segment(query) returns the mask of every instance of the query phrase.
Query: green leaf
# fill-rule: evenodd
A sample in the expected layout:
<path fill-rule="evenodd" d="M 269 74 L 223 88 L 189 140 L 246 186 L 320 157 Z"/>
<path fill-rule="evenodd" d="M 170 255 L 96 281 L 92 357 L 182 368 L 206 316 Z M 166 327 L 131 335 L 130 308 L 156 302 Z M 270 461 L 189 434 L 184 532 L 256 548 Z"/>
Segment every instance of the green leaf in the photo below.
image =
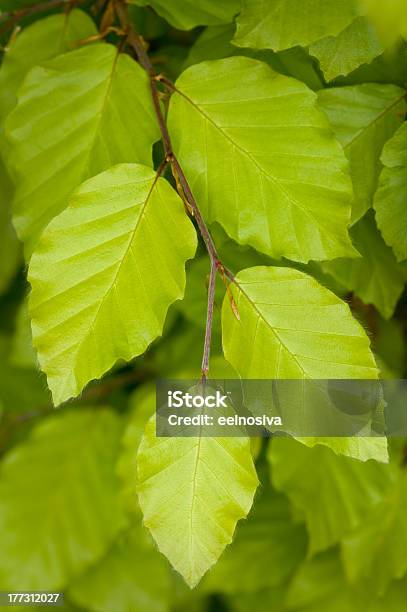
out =
<path fill-rule="evenodd" d="M 101 561 L 91 568 L 71 585 L 68 591 L 69 598 L 84 609 L 97 612 L 115 612 L 119 611 L 144 612 L 167 612 L 170 598 L 170 579 L 168 566 L 164 560 L 154 548 L 149 537 L 143 528 L 136 523 L 127 534 L 122 535 Z"/>
<path fill-rule="evenodd" d="M 405 473 L 400 471 L 398 477 L 391 488 L 387 492 L 386 496 L 383 500 L 369 515 L 365 516 L 363 521 L 356 531 L 342 542 L 342 555 L 347 575 L 353 584 L 357 584 L 363 579 L 368 578 L 372 580 L 376 592 L 380 595 L 384 594 L 393 579 L 403 577 L 407 571 L 407 558 L 405 553 L 407 546 L 407 477 Z"/>
<path fill-rule="evenodd" d="M 345 77 L 339 77 L 335 82 L 336 85 L 354 85 L 364 83 L 384 83 L 396 85 L 404 88 L 407 65 L 407 44 L 400 40 L 397 44 L 387 49 L 369 64 L 364 64 Z"/>
<path fill-rule="evenodd" d="M 173 27 L 183 30 L 188 30 L 200 25 L 211 25 L 222 24 L 231 22 L 240 9 L 240 0 L 223 0 L 219 2 L 211 0 L 184 0 L 182 3 L 177 0 L 130 0 L 130 3 L 140 6 L 151 6 L 158 14 L 169 22 Z"/>
<path fill-rule="evenodd" d="M 269 448 L 268 456 L 272 470 L 272 480 L 275 487 L 287 495 L 295 508 L 304 515 L 310 539 L 309 546 L 310 554 L 323 550 L 336 543 L 361 524 L 370 510 L 381 501 L 392 482 L 392 472 L 389 466 L 373 461 L 364 463 L 348 457 L 338 456 L 330 449 L 320 445 L 310 449 L 294 440 L 275 438 Z"/>
<path fill-rule="evenodd" d="M 322 39 L 312 44 L 309 49 L 310 54 L 314 56 L 319 60 L 320 66 L 327 81 L 330 81 L 341 75 L 346 75 L 356 69 L 363 64 L 367 64 L 383 52 L 383 46 L 374 27 L 366 18 L 361 16 L 352 21 L 345 29 L 336 36 L 330 36 Z"/>
<path fill-rule="evenodd" d="M 351 173 L 355 196 L 352 213 L 352 218 L 354 222 L 361 218 L 372 205 L 382 165 L 380 159 L 383 147 L 388 139 L 394 134 L 401 123 L 406 110 L 405 91 L 395 86 L 375 84 L 364 84 L 352 87 L 343 87 L 327 89 L 319 92 L 318 97 L 319 104 L 327 115 L 338 139 L 341 143 L 350 162 Z"/>
<path fill-rule="evenodd" d="M 108 44 L 97 44 L 62 55 L 31 71 L 20 90 L 18 105 L 10 115 L 6 123 L 6 130 L 12 150 L 11 164 L 14 168 L 17 185 L 14 207 L 14 222 L 20 238 L 25 242 L 26 252 L 30 254 L 37 239 L 48 222 L 66 207 L 71 192 L 85 179 L 119 162 L 136 162 L 151 164 L 151 146 L 159 136 L 152 104 L 147 75 L 139 65 L 127 55 L 119 54 L 115 47 Z"/>
<path fill-rule="evenodd" d="M 300 612 L 358 612 L 362 611 L 367 612 L 399 612 L 404 609 L 407 592 L 407 580 L 393 582 L 388 592 L 381 599 L 375 596 L 370 583 L 362 583 L 356 588 L 352 588 L 347 582 L 343 572 L 338 554 L 334 550 L 316 556 L 301 567 L 290 586 L 286 600 L 288 610 Z"/>
<path fill-rule="evenodd" d="M 339 3 L 332 0 L 267 0 L 242 0 L 242 11 L 237 19 L 237 29 L 233 44 L 244 47 L 269 48 L 277 51 L 298 45 L 306 46 L 324 37 L 338 34 L 358 16 L 359 9 L 357 0 L 343 0 Z"/>
<path fill-rule="evenodd" d="M 248 514 L 258 482 L 252 459 L 249 440 L 245 438 L 220 438 L 198 437 L 157 438 L 155 434 L 155 416 L 148 424 L 138 452 L 138 486 L 139 500 L 144 516 L 144 523 L 150 530 L 161 552 L 165 555 L 191 588 L 195 586 L 206 572 L 218 559 L 225 547 L 231 542 L 237 522 Z"/>
<path fill-rule="evenodd" d="M 205 590 L 232 594 L 237 592 L 241 593 L 254 592 L 271 587 L 276 588 L 289 578 L 305 555 L 307 538 L 303 524 L 293 522 L 290 506 L 286 497 L 272 489 L 267 481 L 259 491 L 247 520 L 238 525 L 233 543 L 226 550 L 216 565 L 207 575 L 202 585 Z"/>
<path fill-rule="evenodd" d="M 302 47 L 296 47 L 276 53 L 269 50 L 259 50 L 247 48 L 239 48 L 230 43 L 234 33 L 234 24 L 207 27 L 197 39 L 190 51 L 184 66 L 185 68 L 203 61 L 219 59 L 235 56 L 244 56 L 263 61 L 273 69 L 282 74 L 296 78 L 315 90 L 323 88 L 323 81 L 316 66 L 316 62 Z"/>
<path fill-rule="evenodd" d="M 363 328 L 353 317 L 347 305 L 313 278 L 295 269 L 259 266 L 240 271 L 231 287 L 239 315 L 239 321 L 230 307 L 229 299 L 225 297 L 222 310 L 223 349 L 226 358 L 242 378 L 255 379 L 282 379 L 377 378 L 378 372 L 369 344 L 369 340 Z M 300 438 L 306 445 L 326 444 L 336 451 L 363 460 L 374 458 L 380 461 L 387 461 L 387 444 L 385 438 Z"/>
<path fill-rule="evenodd" d="M 116 166 L 84 183 L 74 194 L 67 209 L 49 225 L 40 240 L 30 264 L 29 278 L 32 288 L 30 303 L 34 344 L 41 367 L 45 372 L 56 405 L 78 394 L 89 381 L 100 377 L 120 359 L 129 360 L 145 351 L 149 344 L 161 333 L 169 305 L 183 296 L 185 284 L 185 262 L 195 254 L 196 234 L 178 195 L 162 177 L 157 179 L 153 169 L 136 164 L 124 164 Z"/>
<path fill-rule="evenodd" d="M 330 132 L 326 119 L 316 106 L 314 93 L 299 81 L 277 74 L 264 64 L 248 58 L 237 57 L 194 65 L 181 75 L 176 84 L 179 91 L 171 97 L 168 121 L 174 148 L 204 215 L 210 223 L 217 220 L 238 243 L 249 244 L 258 250 L 277 258 L 283 256 L 298 261 L 325 259 L 355 254 L 346 230 L 350 219 L 351 188 L 343 151 Z"/>
<path fill-rule="evenodd" d="M 234 315 L 226 296 L 222 311 L 223 345 L 226 358 L 243 378 L 294 378 L 298 379 L 361 378 L 377 378 L 377 369 L 369 345 L 369 340 L 363 328 L 352 316 L 348 306 L 326 288 L 318 284 L 316 280 L 300 271 L 288 268 L 258 266 L 241 271 L 230 286 L 238 308 L 240 321 Z"/>
<path fill-rule="evenodd" d="M 377 229 L 372 210 L 351 229 L 351 234 L 354 244 L 361 254 L 362 258 L 350 259 L 339 259 L 322 264 L 323 270 L 332 276 L 349 290 L 354 292 L 365 304 L 373 304 L 385 318 L 390 318 L 393 314 L 397 303 L 403 291 L 405 283 L 404 272 L 398 263 L 391 248 L 386 245 Z"/>
<path fill-rule="evenodd" d="M 63 412 L 37 425 L 27 440 L 12 450 L 2 462 L 0 474 L 0 534 L 2 545 L 2 554 L 0 558 L 0 579 L 4 589 L 19 589 L 22 583 L 29 590 L 58 589 L 64 587 L 73 576 L 84 570 L 103 555 L 123 525 L 123 519 L 118 502 L 118 485 L 114 471 L 121 428 L 120 420 L 109 409 L 97 408 L 93 409 L 81 407 L 81 410 Z"/>
<path fill-rule="evenodd" d="M 96 27 L 89 15 L 79 10 L 75 9 L 66 14 L 54 15 L 40 20 L 30 25 L 21 32 L 12 43 L 5 54 L 0 70 L 0 123 L 2 124 L 6 116 L 16 106 L 18 90 L 28 72 L 31 68 L 63 53 L 72 50 L 77 42 L 97 33 Z"/>
<path fill-rule="evenodd" d="M 407 123 L 403 123 L 397 132 L 385 145 L 381 159 L 384 168 L 381 173 L 379 185 L 375 198 L 374 204 L 378 226 L 387 244 L 392 247 L 399 262 L 405 260 L 407 256 L 407 208 L 406 204 L 407 194 Z"/>

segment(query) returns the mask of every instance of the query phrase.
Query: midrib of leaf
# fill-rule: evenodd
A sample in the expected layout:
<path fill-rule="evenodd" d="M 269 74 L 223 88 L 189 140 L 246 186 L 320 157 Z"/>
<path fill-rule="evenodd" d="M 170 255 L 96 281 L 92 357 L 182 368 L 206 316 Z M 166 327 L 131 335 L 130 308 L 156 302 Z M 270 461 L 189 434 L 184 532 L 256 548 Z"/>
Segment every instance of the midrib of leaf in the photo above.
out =
<path fill-rule="evenodd" d="M 105 113 L 112 87 L 114 77 L 120 53 L 119 49 L 115 47 L 115 56 L 112 64 L 112 68 L 110 73 L 106 90 L 103 100 L 98 120 L 96 124 L 94 132 L 88 152 L 82 173 L 82 179 L 86 178 L 86 174 L 85 172 L 88 168 L 89 160 L 92 152 L 94 148 L 102 121 Z"/>
<path fill-rule="evenodd" d="M 156 174 L 145 201 L 142 205 L 141 211 L 138 218 L 134 229 L 131 231 L 129 241 L 124 254 L 117 264 L 117 268 L 112 281 L 101 300 L 93 318 L 90 324 L 89 330 L 79 343 L 73 355 L 75 361 L 84 344 L 89 338 L 93 330 L 96 321 L 99 315 L 101 309 L 104 304 L 107 297 L 112 290 L 115 291 L 117 280 L 124 262 L 125 262 L 131 250 L 134 239 L 140 223 L 144 216 L 146 208 L 148 204 L 153 191 L 156 186 L 159 177 Z M 69 378 L 65 378 L 65 384 L 68 383 Z"/>
<path fill-rule="evenodd" d="M 190 520 L 190 535 L 189 539 L 190 543 L 189 550 L 189 560 L 190 568 L 194 567 L 193 566 L 192 552 L 193 548 L 193 521 L 194 511 L 196 492 L 196 480 L 198 468 L 200 451 L 201 447 L 202 436 L 200 434 L 197 446 L 196 456 L 193 476 L 192 495 L 191 503 Z M 202 428 L 200 424 L 200 433 Z"/>
<path fill-rule="evenodd" d="M 199 541 L 194 532 L 194 524 L 195 508 L 196 502 L 199 498 L 196 491 L 197 481 L 197 476 L 200 462 L 208 470 L 212 477 L 225 492 L 226 496 L 232 499 L 237 506 L 241 506 L 238 501 L 219 479 L 213 471 L 211 467 L 201 456 L 202 448 L 202 435 L 197 436 L 197 444 L 191 448 L 182 456 L 177 458 L 176 461 L 168 465 L 162 470 L 158 471 L 161 475 L 166 469 L 172 469 L 177 461 L 185 460 L 189 453 L 193 452 L 195 456 L 191 482 L 192 486 L 191 495 L 191 505 L 189 511 L 189 548 L 188 552 L 189 564 L 189 570 L 193 572 L 195 564 L 193 558 L 193 554 Z M 222 445 L 214 436 L 207 439 L 218 445 L 230 460 L 234 462 L 234 458 Z M 171 497 L 164 500 L 166 504 L 179 494 L 179 491 L 175 491 L 175 494 L 170 496 Z M 249 472 L 238 462 L 238 468 L 251 476 Z M 211 521 L 219 527 L 219 523 L 214 516 Z M 154 473 L 149 479 L 154 478 L 158 473 Z M 202 425 L 200 425 L 199 430 L 202 431 Z"/>
<path fill-rule="evenodd" d="M 405 93 L 400 96 L 387 107 L 369 123 L 361 128 L 353 137 L 344 147 L 345 150 L 351 147 L 354 142 L 363 136 L 365 132 L 369 130 L 384 117 L 396 106 L 405 98 Z"/>
<path fill-rule="evenodd" d="M 238 150 L 254 164 L 260 173 L 270 180 L 281 192 L 287 200 L 290 203 L 294 204 L 298 208 L 314 223 L 318 226 L 322 233 L 324 229 L 317 218 L 313 216 L 311 212 L 305 208 L 297 201 L 295 197 L 286 192 L 278 179 L 274 176 L 270 174 L 252 157 L 251 153 L 244 149 L 238 144 L 225 132 L 223 127 L 218 125 L 192 100 L 183 92 L 179 89 L 176 89 L 176 92 L 186 99 L 190 104 L 198 110 L 205 119 L 208 122 L 216 128 L 224 137 L 227 140 Z M 296 234 L 297 245 L 298 243 L 298 238 Z"/>

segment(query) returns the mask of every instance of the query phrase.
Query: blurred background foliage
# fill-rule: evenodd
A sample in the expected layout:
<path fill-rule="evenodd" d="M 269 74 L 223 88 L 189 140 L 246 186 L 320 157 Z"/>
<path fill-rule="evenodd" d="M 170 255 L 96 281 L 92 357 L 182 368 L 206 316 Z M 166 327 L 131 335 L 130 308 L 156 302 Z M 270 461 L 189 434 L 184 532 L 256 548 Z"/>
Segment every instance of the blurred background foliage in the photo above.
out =
<path fill-rule="evenodd" d="M 10 223 L 11 185 L 4 167 L 0 162 L 0 588 L 4 590 L 64 590 L 67 610 L 107 612 L 299 611 L 304 612 L 401 612 L 407 608 L 407 441 L 391 440 L 391 462 L 387 465 L 336 456 L 330 449 L 321 447 L 310 449 L 290 440 L 252 441 L 261 483 L 248 519 L 238 524 L 234 541 L 196 589 L 191 592 L 158 551 L 142 524 L 135 488 L 136 453 L 146 421 L 154 410 L 154 381 L 161 377 L 199 375 L 206 306 L 206 280 L 210 265 L 202 246 L 197 259 L 188 264 L 186 299 L 171 306 L 162 338 L 155 341 L 146 354 L 130 363 L 119 365 L 100 382 L 91 384 L 78 399 L 54 410 L 44 376 L 39 372 L 31 340 L 26 301 L 28 287 L 21 249 Z M 131 6 L 130 10 L 136 29 L 145 37 L 156 69 L 175 79 L 185 67 L 204 60 L 243 54 L 263 60 L 279 71 L 304 81 L 312 90 L 370 82 L 404 85 L 407 79 L 407 44 L 400 41 L 368 63 L 327 83 L 317 62 L 305 48 L 297 47 L 279 52 L 238 48 L 230 44 L 235 24 L 201 27 L 186 31 L 177 30 L 148 7 Z M 365 302 L 360 279 L 350 287 L 342 270 L 314 264 L 303 266 L 289 263 L 310 273 L 349 302 L 354 313 L 368 331 L 384 378 L 406 377 L 407 295 L 404 290 L 407 271 L 396 287 L 391 318 L 383 318 L 383 308 Z M 218 226 L 213 231 L 223 262 L 235 272 L 254 265 L 273 263 L 269 258 L 230 240 Z M 214 329 L 212 377 L 235 375 L 222 356 L 219 315 L 224 289 L 218 280 Z M 0 139 L 5 116 L 12 106 L 15 92 L 8 88 L 0 68 Z M 20 31 L 0 24 L 1 44 L 5 56 Z M 99 27 L 105 2 L 80 3 Z M 36 4 L 29 0 L 0 0 L 0 10 L 5 11 Z M 46 16 L 47 12 L 28 16 L 17 23 L 20 29 Z M 375 274 L 369 264 L 361 277 Z M 390 272 L 385 262 L 384 277 Z"/>

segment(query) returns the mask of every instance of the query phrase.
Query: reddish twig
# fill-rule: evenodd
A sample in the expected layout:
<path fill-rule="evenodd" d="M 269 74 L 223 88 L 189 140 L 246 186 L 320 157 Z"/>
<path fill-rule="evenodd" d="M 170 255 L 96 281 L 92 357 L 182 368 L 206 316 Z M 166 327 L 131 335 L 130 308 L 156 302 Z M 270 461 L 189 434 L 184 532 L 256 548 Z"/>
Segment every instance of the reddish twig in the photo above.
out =
<path fill-rule="evenodd" d="M 214 307 L 216 282 L 217 274 L 217 266 L 215 260 L 211 258 L 211 264 L 208 289 L 207 316 L 207 321 L 205 333 L 204 349 L 201 370 L 202 374 L 201 381 L 204 382 L 209 371 L 209 366 L 211 342 Z"/>
<path fill-rule="evenodd" d="M 170 163 L 177 187 L 188 208 L 195 220 L 209 256 L 211 264 L 205 337 L 202 365 L 202 380 L 205 380 L 209 370 L 210 348 L 212 331 L 216 272 L 220 273 L 222 277 L 227 276 L 230 281 L 234 279 L 233 274 L 223 266 L 219 258 L 216 248 L 182 168 L 173 150 L 170 136 L 167 127 L 160 100 L 160 93 L 156 83 L 162 81 L 171 91 L 177 91 L 172 82 L 162 75 L 157 75 L 148 54 L 144 40 L 135 30 L 129 18 L 126 4 L 124 0 L 116 0 L 115 7 L 122 29 L 127 32 L 127 41 L 133 49 L 140 64 L 145 70 L 149 76 L 151 93 L 154 107 L 162 138 L 166 160 Z"/>

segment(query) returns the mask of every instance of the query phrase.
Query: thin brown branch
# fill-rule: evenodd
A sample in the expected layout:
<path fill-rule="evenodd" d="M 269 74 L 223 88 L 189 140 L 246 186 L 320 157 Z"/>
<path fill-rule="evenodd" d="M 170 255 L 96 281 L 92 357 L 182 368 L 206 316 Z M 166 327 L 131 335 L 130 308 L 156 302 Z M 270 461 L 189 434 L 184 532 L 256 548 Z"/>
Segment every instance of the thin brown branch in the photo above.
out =
<path fill-rule="evenodd" d="M 210 346 L 212 330 L 214 298 L 214 290 L 217 272 L 228 277 L 232 282 L 234 278 L 232 273 L 224 267 L 219 258 L 216 248 L 182 168 L 173 150 L 170 136 L 167 127 L 160 100 L 160 92 L 158 88 L 158 82 L 162 82 L 173 91 L 177 90 L 170 80 L 162 75 L 157 75 L 147 52 L 147 46 L 144 40 L 135 30 L 129 17 L 127 6 L 124 0 L 116 0 L 115 7 L 122 29 L 126 31 L 128 44 L 132 47 L 140 64 L 145 70 L 149 76 L 152 99 L 163 142 L 166 160 L 171 163 L 172 171 L 178 188 L 188 208 L 195 220 L 211 261 L 211 269 L 208 296 L 208 303 L 204 349 L 202 364 L 202 379 L 205 380 L 209 369 Z"/>
<path fill-rule="evenodd" d="M 206 380 L 209 369 L 211 342 L 215 294 L 216 281 L 217 275 L 217 267 L 215 259 L 211 259 L 211 263 L 209 280 L 208 291 L 207 314 L 205 333 L 204 349 L 201 370 L 201 381 L 203 382 Z"/>

